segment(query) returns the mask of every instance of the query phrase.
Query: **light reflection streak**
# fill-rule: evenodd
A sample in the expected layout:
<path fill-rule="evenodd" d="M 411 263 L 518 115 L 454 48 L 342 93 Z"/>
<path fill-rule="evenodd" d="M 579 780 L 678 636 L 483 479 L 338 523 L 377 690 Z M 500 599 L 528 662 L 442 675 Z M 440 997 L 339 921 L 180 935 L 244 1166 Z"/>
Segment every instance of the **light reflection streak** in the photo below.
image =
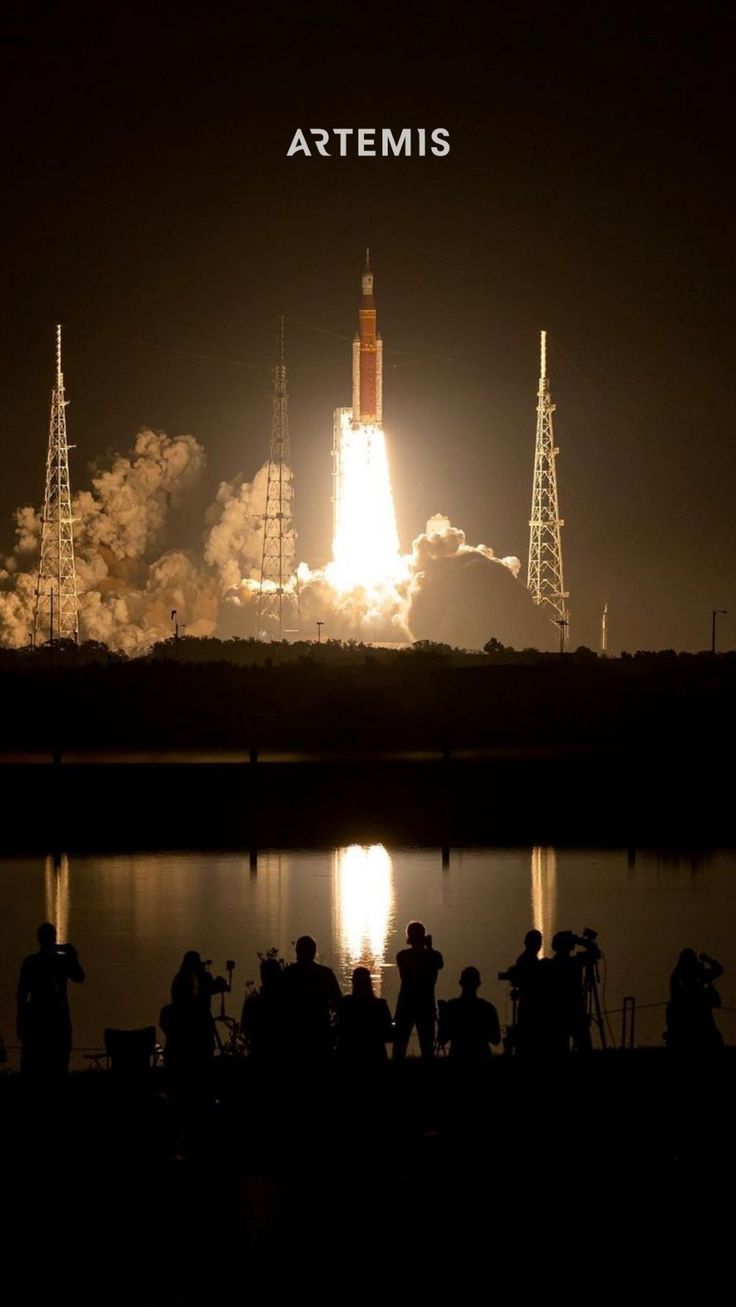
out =
<path fill-rule="evenodd" d="M 46 856 L 44 872 L 45 890 L 45 912 L 47 921 L 56 925 L 58 943 L 68 943 L 70 896 L 70 872 L 68 855 L 63 853 Z"/>
<path fill-rule="evenodd" d="M 371 972 L 376 992 L 381 993 L 381 970 L 384 962 L 387 940 L 394 912 L 394 889 L 391 857 L 383 845 L 362 846 L 355 844 L 335 851 L 333 858 L 333 930 L 337 951 L 342 957 L 344 980 L 348 982 L 352 971 L 358 965 L 367 966 Z"/>
<path fill-rule="evenodd" d="M 543 935 L 542 955 L 549 955 L 551 951 L 551 940 L 556 930 L 557 908 L 557 877 L 556 854 L 554 848 L 537 846 L 532 849 L 531 858 L 531 899 L 533 926 Z"/>
<path fill-rule="evenodd" d="M 288 921 L 290 874 L 290 860 L 287 854 L 277 850 L 263 850 L 251 851 L 249 855 L 249 865 L 251 888 L 249 899 L 249 909 L 257 918 L 268 922 L 269 940 L 264 948 L 278 947 L 283 954 L 288 936 Z"/>

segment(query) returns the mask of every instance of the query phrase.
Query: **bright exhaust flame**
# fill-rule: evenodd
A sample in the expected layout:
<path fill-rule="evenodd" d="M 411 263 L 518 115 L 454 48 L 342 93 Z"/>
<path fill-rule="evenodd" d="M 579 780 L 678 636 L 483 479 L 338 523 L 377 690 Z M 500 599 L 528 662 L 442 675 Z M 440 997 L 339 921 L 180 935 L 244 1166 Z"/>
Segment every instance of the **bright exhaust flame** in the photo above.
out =
<path fill-rule="evenodd" d="M 360 587 L 369 588 L 400 580 L 407 574 L 407 562 L 401 558 L 384 434 L 380 427 L 366 424 L 353 429 L 349 410 L 342 410 L 335 438 L 335 477 L 333 558 L 326 570 L 326 577 L 335 589 L 345 592 Z"/>

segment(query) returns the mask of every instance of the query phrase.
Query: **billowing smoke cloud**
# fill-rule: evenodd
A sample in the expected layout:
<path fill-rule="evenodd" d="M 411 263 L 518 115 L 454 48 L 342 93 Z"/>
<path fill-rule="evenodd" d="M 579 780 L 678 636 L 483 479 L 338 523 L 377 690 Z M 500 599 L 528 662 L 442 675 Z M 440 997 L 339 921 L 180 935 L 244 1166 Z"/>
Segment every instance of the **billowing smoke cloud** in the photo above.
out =
<path fill-rule="evenodd" d="M 299 570 L 300 627 L 306 638 L 314 638 L 317 620 L 324 622 L 324 637 L 372 642 L 409 643 L 417 639 L 429 639 L 470 648 L 480 648 L 493 636 L 509 646 L 548 648 L 551 625 L 533 604 L 526 589 L 519 583 L 520 561 L 514 557 L 497 558 L 490 546 L 468 546 L 463 530 L 453 527 L 448 518 L 438 514 L 429 520 L 425 531 L 416 538 L 397 578 L 372 586 L 341 590 L 332 585 L 329 568 L 314 572 L 302 563 Z M 238 627 L 231 622 L 228 629 L 232 634 Z"/>
<path fill-rule="evenodd" d="M 81 638 L 97 640 L 132 655 L 171 635 L 171 609 L 189 635 L 255 635 L 268 471 L 266 463 L 249 483 L 241 476 L 221 484 L 206 515 L 202 557 L 171 547 L 177 514 L 199 486 L 205 466 L 204 449 L 192 435 L 173 437 L 147 429 L 140 431 L 128 456 L 116 455 L 74 499 L 75 535 Z M 440 514 L 430 519 L 391 579 L 367 587 L 339 590 L 327 569 L 313 571 L 303 562 L 298 568 L 299 619 L 294 602 L 289 625 L 300 629 L 304 638 L 314 638 L 317 620 L 324 623 L 324 637 L 401 644 L 425 638 L 470 648 L 481 647 L 492 636 L 509 645 L 549 648 L 551 626 L 518 580 L 519 559 L 497 558 L 487 545 L 468 546 L 464 533 Z M 15 546 L 0 571 L 0 645 L 27 645 L 32 629 L 41 523 L 39 513 L 26 505 L 15 512 Z"/>
<path fill-rule="evenodd" d="M 263 549 L 263 531 L 269 466 L 266 462 L 256 475 L 252 483 L 247 483 L 242 476 L 220 484 L 215 501 L 207 512 L 206 519 L 210 527 L 205 546 L 205 561 L 216 569 L 222 583 L 224 592 L 231 591 L 235 594 L 240 591 L 244 580 L 259 580 Z M 284 478 L 291 479 L 291 472 L 284 468 Z"/>
<path fill-rule="evenodd" d="M 186 552 L 173 550 L 151 558 L 164 542 L 168 521 L 197 485 L 205 466 L 205 451 L 191 434 L 171 438 L 164 433 L 141 429 L 129 456 L 116 455 L 109 466 L 92 476 L 92 487 L 74 497 L 75 543 L 81 638 L 95 639 L 129 653 L 141 652 L 171 633 L 170 611 L 176 607 L 179 619 L 191 634 L 210 634 L 215 630 L 220 588 L 216 578 L 200 569 Z M 0 644 L 16 646 L 27 644 L 32 629 L 41 523 L 39 513 L 25 506 L 15 514 L 16 546 L 0 572 Z"/>
<path fill-rule="evenodd" d="M 139 432 L 129 457 L 116 456 L 110 467 L 92 478 L 92 491 L 82 491 L 74 500 L 74 513 L 81 524 L 74 538 L 78 552 L 83 555 L 100 546 L 106 546 L 115 558 L 142 559 L 160 542 L 171 511 L 178 508 L 197 483 L 205 467 L 205 451 L 191 434 L 170 438 L 163 433 L 144 429 Z"/>
<path fill-rule="evenodd" d="M 411 642 L 412 635 L 407 623 L 408 601 L 408 580 L 391 581 L 366 587 L 358 587 L 345 591 L 336 590 L 325 571 L 313 572 L 302 564 L 299 591 L 301 624 L 306 638 L 313 638 L 317 620 L 323 621 L 325 638 L 352 639 L 368 642 L 401 643 Z"/>
<path fill-rule="evenodd" d="M 554 628 L 547 617 L 534 605 L 526 588 L 519 582 L 520 560 L 514 557 L 497 558 L 492 549 L 484 545 L 468 546 L 462 530 L 453 527 L 447 518 L 437 515 L 428 521 L 426 531 L 414 541 L 412 549 L 412 577 L 407 621 L 416 639 L 429 639 L 467 648 L 481 648 L 492 636 L 509 647 L 550 648 Z"/>

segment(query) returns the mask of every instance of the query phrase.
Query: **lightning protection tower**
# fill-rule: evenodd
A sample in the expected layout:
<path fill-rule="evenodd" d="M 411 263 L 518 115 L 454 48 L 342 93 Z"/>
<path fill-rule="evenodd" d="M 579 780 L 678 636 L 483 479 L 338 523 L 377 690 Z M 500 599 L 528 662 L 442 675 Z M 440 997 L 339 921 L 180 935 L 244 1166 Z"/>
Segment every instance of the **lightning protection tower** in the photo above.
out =
<path fill-rule="evenodd" d="M 277 361 L 274 370 L 273 410 L 265 510 L 261 576 L 257 609 L 257 628 L 259 636 L 264 630 L 282 641 L 286 631 L 286 623 L 290 615 L 298 621 L 298 593 L 295 580 L 295 536 L 292 526 L 293 490 L 290 455 L 284 336 L 284 317 L 280 321 Z"/>
<path fill-rule="evenodd" d="M 44 507 L 42 521 L 41 544 L 33 630 L 33 646 L 48 640 L 51 644 L 56 639 L 78 640 L 78 610 L 69 470 L 65 409 L 68 402 L 65 398 L 61 356 L 61 325 L 56 326 L 56 379 L 52 393 Z"/>
<path fill-rule="evenodd" d="M 564 523 L 559 514 L 556 468 L 557 449 L 554 442 L 553 415 L 555 408 L 550 396 L 546 354 L 546 331 L 541 331 L 541 361 L 537 411 L 536 440 L 532 503 L 531 509 L 529 554 L 527 586 L 535 603 L 548 605 L 551 620 L 559 626 L 563 642 L 569 631 L 568 593 L 564 589 L 562 550 L 560 530 Z"/>

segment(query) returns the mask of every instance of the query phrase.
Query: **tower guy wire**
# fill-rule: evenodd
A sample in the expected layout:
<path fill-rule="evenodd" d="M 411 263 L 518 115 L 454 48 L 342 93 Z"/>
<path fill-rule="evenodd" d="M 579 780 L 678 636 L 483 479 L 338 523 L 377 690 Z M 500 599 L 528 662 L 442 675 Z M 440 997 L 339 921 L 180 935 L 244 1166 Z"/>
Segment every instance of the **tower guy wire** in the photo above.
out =
<path fill-rule="evenodd" d="M 52 394 L 41 543 L 33 627 L 33 646 L 48 640 L 52 645 L 55 639 L 79 641 L 78 609 L 68 452 L 65 408 L 68 402 L 65 398 L 61 354 L 61 325 L 56 326 L 56 376 Z"/>
<path fill-rule="evenodd" d="M 540 333 L 541 357 L 538 397 L 534 469 L 531 515 L 527 587 L 534 602 L 539 605 L 546 604 L 550 611 L 550 619 L 559 626 L 563 642 L 569 638 L 569 611 L 567 603 L 569 596 L 564 587 L 561 531 L 564 521 L 560 518 L 556 472 L 556 457 L 559 452 L 554 443 L 553 415 L 555 406 L 551 399 L 547 369 L 546 331 Z"/>
<path fill-rule="evenodd" d="M 272 423 L 265 508 L 261 576 L 257 605 L 257 634 L 283 640 L 287 618 L 291 617 L 291 630 L 299 627 L 299 601 L 295 569 L 295 534 L 292 527 L 293 496 L 288 417 L 288 401 L 285 358 L 284 317 L 280 317 L 278 353 L 274 371 Z"/>

